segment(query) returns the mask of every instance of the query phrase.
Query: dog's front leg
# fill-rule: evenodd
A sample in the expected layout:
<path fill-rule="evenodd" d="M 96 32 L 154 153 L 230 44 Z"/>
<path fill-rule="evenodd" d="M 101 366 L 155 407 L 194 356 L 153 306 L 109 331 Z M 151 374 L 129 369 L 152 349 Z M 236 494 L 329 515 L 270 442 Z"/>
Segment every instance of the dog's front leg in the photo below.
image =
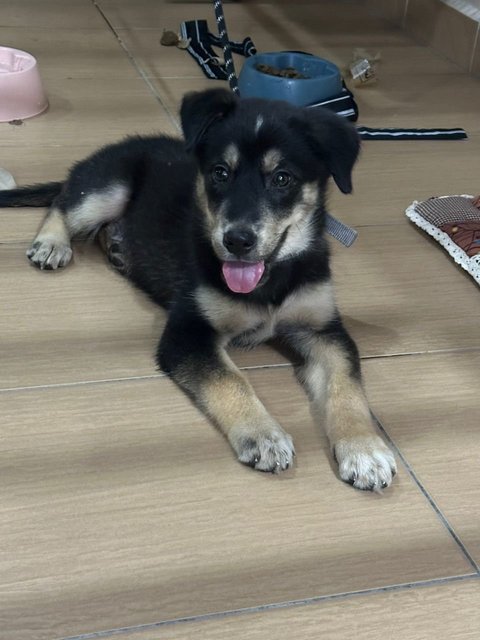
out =
<path fill-rule="evenodd" d="M 238 369 L 228 356 L 220 342 L 220 336 L 203 318 L 193 315 L 186 317 L 173 313 L 170 318 L 160 343 L 158 353 L 158 362 L 161 368 L 184 390 L 227 437 L 240 461 L 258 470 L 275 472 L 288 468 L 293 461 L 294 449 L 291 438 L 268 413 L 244 375 Z"/>
<path fill-rule="evenodd" d="M 310 399 L 314 416 L 324 424 L 334 456 L 339 466 L 340 477 L 358 489 L 379 490 L 390 485 L 396 472 L 394 455 L 377 434 L 373 424 L 367 400 L 362 386 L 358 351 L 354 342 L 338 319 L 331 322 L 321 330 L 305 327 L 286 327 L 281 333 L 296 353 L 301 363 L 297 368 L 298 378 L 304 386 Z"/>

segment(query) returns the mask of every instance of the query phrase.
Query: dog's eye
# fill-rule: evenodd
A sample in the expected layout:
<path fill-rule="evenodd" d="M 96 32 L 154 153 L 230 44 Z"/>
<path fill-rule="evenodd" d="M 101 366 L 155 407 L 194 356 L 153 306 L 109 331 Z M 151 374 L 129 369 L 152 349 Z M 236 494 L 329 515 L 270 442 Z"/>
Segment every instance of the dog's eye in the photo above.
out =
<path fill-rule="evenodd" d="M 226 182 L 230 176 L 230 172 L 229 168 L 221 164 L 217 164 L 219 165 L 215 165 L 212 171 L 212 177 L 215 182 Z"/>
<path fill-rule="evenodd" d="M 273 186 L 280 188 L 284 188 L 290 184 L 292 178 L 291 174 L 286 171 L 277 171 L 272 177 L 271 181 Z"/>

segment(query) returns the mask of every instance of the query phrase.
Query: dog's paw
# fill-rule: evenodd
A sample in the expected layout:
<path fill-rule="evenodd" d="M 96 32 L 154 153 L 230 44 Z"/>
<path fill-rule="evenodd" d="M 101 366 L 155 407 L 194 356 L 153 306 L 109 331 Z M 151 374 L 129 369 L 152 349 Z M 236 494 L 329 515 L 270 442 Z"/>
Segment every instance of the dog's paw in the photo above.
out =
<path fill-rule="evenodd" d="M 125 247 L 125 226 L 123 220 L 116 220 L 105 225 L 100 231 L 98 235 L 98 239 L 100 246 L 106 255 L 111 265 L 121 274 L 126 275 L 129 270 L 129 261 L 127 257 L 127 253 Z"/>
<path fill-rule="evenodd" d="M 239 461 L 257 470 L 276 473 L 287 469 L 292 465 L 295 454 L 292 438 L 285 432 L 280 427 L 276 426 L 268 430 L 263 431 L 253 430 L 250 434 L 246 429 L 240 437 L 236 438 L 234 448 L 238 456 Z"/>
<path fill-rule="evenodd" d="M 72 257 L 72 248 L 67 244 L 45 239 L 34 241 L 31 247 L 27 250 L 26 254 L 31 263 L 43 270 L 54 270 L 66 266 L 70 261 Z"/>
<path fill-rule="evenodd" d="M 396 473 L 396 463 L 393 454 L 380 437 L 374 435 L 370 436 L 359 436 L 349 439 L 343 439 L 335 444 L 334 455 L 339 467 L 339 474 L 342 480 L 361 490 L 380 491 L 390 485 Z"/>
<path fill-rule="evenodd" d="M 127 262 L 125 256 L 122 252 L 119 244 L 113 242 L 108 249 L 107 257 L 112 266 L 119 272 L 122 274 L 126 274 L 128 270 Z"/>

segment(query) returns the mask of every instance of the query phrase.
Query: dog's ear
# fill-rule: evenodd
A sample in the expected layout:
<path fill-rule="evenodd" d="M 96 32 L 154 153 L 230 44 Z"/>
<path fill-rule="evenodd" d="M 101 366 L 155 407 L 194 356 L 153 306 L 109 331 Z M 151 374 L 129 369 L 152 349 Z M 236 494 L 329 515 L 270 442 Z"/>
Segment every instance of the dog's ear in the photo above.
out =
<path fill-rule="evenodd" d="M 199 143 L 207 131 L 213 123 L 225 117 L 234 110 L 238 100 L 233 93 L 225 89 L 210 89 L 202 92 L 193 92 L 186 94 L 182 102 L 180 113 L 182 128 L 186 144 L 187 150 L 192 151 Z"/>
<path fill-rule="evenodd" d="M 317 108 L 303 109 L 303 117 L 292 117 L 292 124 L 297 130 L 301 128 L 313 152 L 325 161 L 330 172 L 339 189 L 344 193 L 352 193 L 352 170 L 360 150 L 360 139 L 355 127 L 345 119 L 326 109 Z"/>

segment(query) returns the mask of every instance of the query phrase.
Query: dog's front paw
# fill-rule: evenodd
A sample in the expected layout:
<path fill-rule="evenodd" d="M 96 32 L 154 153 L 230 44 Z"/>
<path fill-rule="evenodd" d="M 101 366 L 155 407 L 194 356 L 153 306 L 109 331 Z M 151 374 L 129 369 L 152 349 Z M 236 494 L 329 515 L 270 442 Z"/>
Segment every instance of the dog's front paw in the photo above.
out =
<path fill-rule="evenodd" d="M 64 243 L 58 243 L 52 240 L 38 240 L 33 243 L 31 247 L 27 250 L 26 254 L 32 264 L 43 270 L 54 270 L 66 266 L 70 261 L 72 257 L 72 251 L 69 245 Z"/>
<path fill-rule="evenodd" d="M 230 439 L 238 457 L 239 461 L 257 470 L 276 473 L 282 470 L 288 469 L 293 462 L 295 452 L 291 436 L 284 431 L 279 426 L 275 426 L 264 430 L 241 428 L 238 433 L 234 434 Z"/>
<path fill-rule="evenodd" d="M 359 436 L 353 438 L 340 440 L 335 444 L 334 451 L 335 458 L 339 466 L 339 472 L 341 479 L 358 489 L 376 491 L 386 488 L 390 485 L 396 473 L 396 463 L 392 452 L 377 435 Z"/>

